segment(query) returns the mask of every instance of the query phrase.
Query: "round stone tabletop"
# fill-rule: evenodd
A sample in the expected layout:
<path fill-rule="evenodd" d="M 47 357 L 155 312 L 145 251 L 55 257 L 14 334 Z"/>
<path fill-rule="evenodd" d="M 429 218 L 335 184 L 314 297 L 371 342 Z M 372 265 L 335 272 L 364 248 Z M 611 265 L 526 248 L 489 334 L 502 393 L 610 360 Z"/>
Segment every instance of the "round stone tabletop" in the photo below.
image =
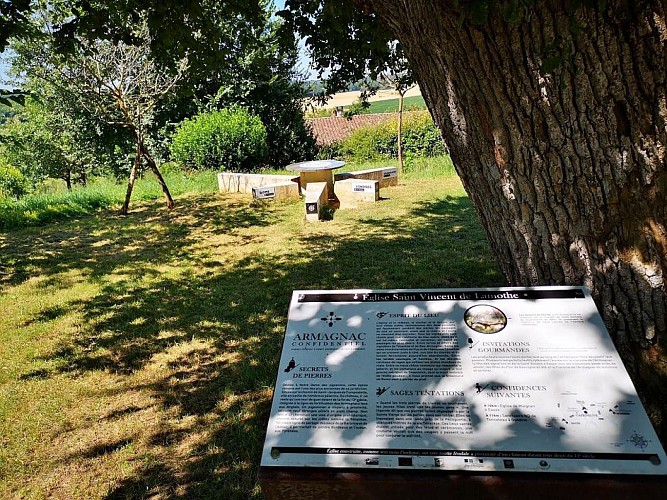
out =
<path fill-rule="evenodd" d="M 285 167 L 287 170 L 299 172 L 309 172 L 327 170 L 331 170 L 339 168 L 345 165 L 345 162 L 337 160 L 316 160 L 312 161 L 307 161 L 295 163 L 289 165 Z"/>

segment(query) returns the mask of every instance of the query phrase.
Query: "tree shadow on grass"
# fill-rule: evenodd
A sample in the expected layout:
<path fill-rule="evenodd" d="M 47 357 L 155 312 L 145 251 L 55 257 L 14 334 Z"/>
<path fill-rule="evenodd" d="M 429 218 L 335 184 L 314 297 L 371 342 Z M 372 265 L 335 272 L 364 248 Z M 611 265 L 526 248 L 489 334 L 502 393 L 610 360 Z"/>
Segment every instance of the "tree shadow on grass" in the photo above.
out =
<path fill-rule="evenodd" d="M 0 235 L 0 287 L 18 285 L 33 277 L 43 278 L 44 287 L 53 284 L 53 279 L 63 280 L 61 274 L 74 268 L 91 277 L 105 276 L 118 268 L 129 266 L 136 272 L 150 272 L 154 264 L 172 262 L 193 257 L 181 243 L 192 233 L 192 224 L 206 224 L 206 235 L 232 235 L 244 228 L 270 225 L 275 214 L 261 207 L 250 207 L 246 200 L 239 198 L 225 205 L 226 210 L 221 210 L 215 195 L 205 195 L 196 197 L 170 211 L 163 210 L 160 202 L 140 204 L 129 216 L 114 215 L 107 213 L 86 217 L 73 221 L 56 223 L 48 227 L 31 228 Z M 145 229 L 148 224 L 152 227 L 150 233 Z"/>
<path fill-rule="evenodd" d="M 179 498 L 259 498 L 256 476 L 291 294 L 296 289 L 484 287 L 504 285 L 468 198 L 448 198 L 416 204 L 407 218 L 372 219 L 361 214 L 348 234 L 329 233 L 325 224 L 316 232 L 302 231 L 288 253 L 251 252 L 230 265 L 224 261 L 224 247 L 195 257 L 189 251 L 204 238 L 232 237 L 227 244 L 240 244 L 247 235 L 233 236 L 239 227 L 261 227 L 278 221 L 281 209 L 257 209 L 242 203 L 228 205 L 220 214 L 212 197 L 201 196 L 181 205 L 181 215 L 158 213 L 153 206 L 131 219 L 97 219 L 89 235 L 81 226 L 46 235 L 34 254 L 28 252 L 28 242 L 14 245 L 29 255 L 28 264 L 15 264 L 18 275 L 4 284 L 20 283 L 22 268 L 56 279 L 65 270 L 85 268 L 91 279 L 102 278 L 116 270 L 123 269 L 121 280 L 106 280 L 97 296 L 67 304 L 80 311 L 88 330 L 47 357 L 58 360 L 51 374 L 102 371 L 128 376 L 165 359 L 154 377 L 133 387 L 137 390 L 148 390 L 164 410 L 178 419 L 191 419 L 190 427 L 166 426 L 150 436 L 148 445 L 167 451 L 164 460 L 151 460 L 134 475 L 116 485 L 107 497 L 122 498 L 161 495 Z M 160 274 L 155 264 L 173 264 L 194 259 L 195 270 L 183 275 Z M 112 451 L 127 441 L 119 439 L 79 453 L 84 457 Z M 165 217 L 160 234 L 146 239 L 141 223 Z M 64 240 L 82 246 L 75 252 L 55 251 Z M 104 417 L 108 420 L 124 417 L 127 413 L 117 410 Z M 45 319 L 59 315 L 59 310 L 40 312 Z M 178 347 L 198 341 L 196 346 L 179 352 Z M 40 368 L 38 377 L 50 376 Z M 103 241 L 109 248 L 99 249 Z"/>

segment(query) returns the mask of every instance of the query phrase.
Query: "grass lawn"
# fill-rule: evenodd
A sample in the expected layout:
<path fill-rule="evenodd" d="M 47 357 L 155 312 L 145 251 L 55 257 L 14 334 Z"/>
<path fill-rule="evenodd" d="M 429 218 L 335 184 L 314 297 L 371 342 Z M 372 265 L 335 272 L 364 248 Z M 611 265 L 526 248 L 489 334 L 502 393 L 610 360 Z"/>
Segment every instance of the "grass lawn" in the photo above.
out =
<path fill-rule="evenodd" d="M 302 203 L 253 205 L 248 195 L 209 193 L 180 195 L 175 209 L 167 212 L 161 201 L 139 201 L 128 218 L 106 210 L 72 220 L 0 234 L 0 498 L 261 498 L 256 476 L 292 289 L 397 288 L 501 286 L 505 283 L 494 261 L 474 211 L 456 176 L 414 175 L 383 191 L 384 200 L 363 210 L 336 212 L 333 222 L 305 224 Z"/>

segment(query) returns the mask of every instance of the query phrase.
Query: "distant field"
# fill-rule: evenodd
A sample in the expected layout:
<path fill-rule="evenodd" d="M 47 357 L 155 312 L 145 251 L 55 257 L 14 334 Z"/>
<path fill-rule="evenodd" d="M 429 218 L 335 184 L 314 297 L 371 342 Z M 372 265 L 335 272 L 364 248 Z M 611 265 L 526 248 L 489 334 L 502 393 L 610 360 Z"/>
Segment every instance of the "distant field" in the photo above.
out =
<path fill-rule="evenodd" d="M 304 105 L 306 111 L 311 112 L 326 109 L 332 109 L 338 106 L 348 106 L 358 101 L 360 94 L 359 90 L 352 92 L 346 92 L 334 94 L 325 104 L 312 103 L 308 103 Z M 380 101 L 393 100 L 397 100 L 399 94 L 395 91 L 389 90 L 381 90 L 369 98 L 370 103 Z M 419 87 L 415 86 L 406 93 L 406 99 L 415 96 L 421 96 L 421 91 Z"/>
<path fill-rule="evenodd" d="M 389 113 L 398 111 L 399 99 L 391 99 L 379 101 L 371 102 L 367 112 L 371 113 Z M 425 101 L 421 95 L 416 96 L 406 97 L 404 100 L 404 110 L 426 109 Z"/>

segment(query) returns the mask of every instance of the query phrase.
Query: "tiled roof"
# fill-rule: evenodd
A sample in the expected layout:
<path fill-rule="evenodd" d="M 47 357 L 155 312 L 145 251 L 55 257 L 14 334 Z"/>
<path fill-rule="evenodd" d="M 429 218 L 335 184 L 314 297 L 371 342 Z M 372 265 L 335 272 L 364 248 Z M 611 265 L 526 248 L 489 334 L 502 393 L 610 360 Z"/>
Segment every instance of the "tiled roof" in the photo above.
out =
<path fill-rule="evenodd" d="M 327 145 L 344 139 L 357 129 L 362 127 L 376 125 L 390 119 L 397 115 L 394 113 L 383 113 L 381 114 L 366 114 L 354 115 L 349 119 L 341 117 L 310 118 L 305 121 L 311 125 L 318 145 Z"/>

